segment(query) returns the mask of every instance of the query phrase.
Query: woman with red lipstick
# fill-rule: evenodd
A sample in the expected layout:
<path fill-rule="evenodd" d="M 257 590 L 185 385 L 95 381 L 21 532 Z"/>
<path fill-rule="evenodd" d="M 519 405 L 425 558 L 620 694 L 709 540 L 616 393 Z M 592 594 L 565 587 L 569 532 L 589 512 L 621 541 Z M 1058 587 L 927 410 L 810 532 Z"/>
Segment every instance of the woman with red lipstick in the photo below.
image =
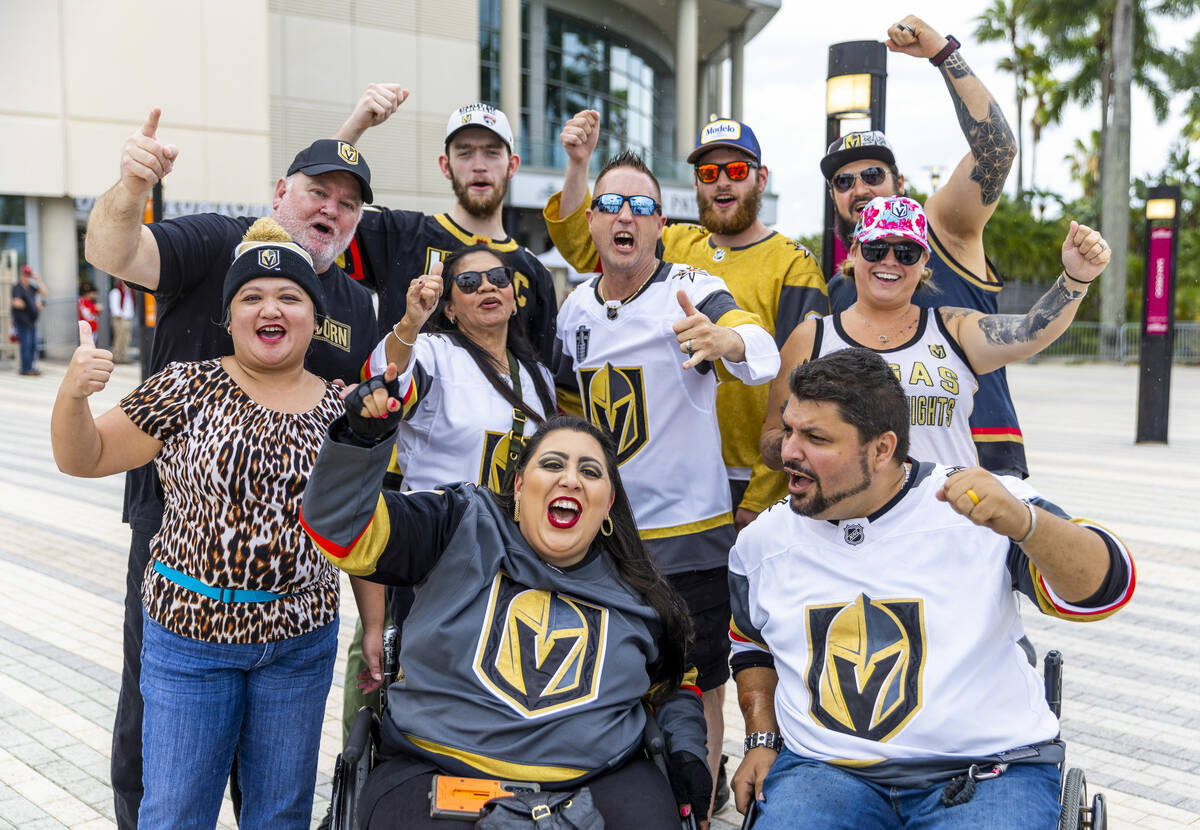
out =
<path fill-rule="evenodd" d="M 781 350 L 781 370 L 772 384 L 760 445 L 766 464 L 780 470 L 781 411 L 788 394 L 788 378 L 795 365 L 841 349 L 864 346 L 885 356 L 904 388 L 910 405 L 910 455 L 916 459 L 966 467 L 979 465 L 969 423 L 978 376 L 1039 353 L 1067 329 L 1089 287 L 1109 262 L 1110 250 L 1099 232 L 1072 221 L 1062 248 L 1063 273 L 1051 288 L 1025 315 L 985 314 L 972 309 L 949 307 L 923 309 L 911 301 L 916 290 L 930 278 L 926 217 L 920 203 L 902 196 L 877 197 L 868 202 L 854 231 L 850 255 L 843 264 L 843 273 L 854 281 L 859 299 L 845 311 L 798 325 Z"/>
<path fill-rule="evenodd" d="M 346 415 L 333 423 L 304 495 L 302 523 L 329 560 L 346 571 L 379 582 L 419 585 L 398 658 L 403 673 L 390 688 L 381 736 L 388 761 L 372 771 L 358 805 L 361 827 L 441 828 L 446 820 L 430 818 L 430 785 L 433 774 L 534 782 L 544 790 L 576 790 L 584 785 L 609 827 L 676 828 L 693 803 L 704 817 L 711 791 L 701 700 L 684 663 L 690 628 L 685 607 L 650 559 L 638 534 L 610 436 L 579 418 L 552 416 L 521 450 L 510 485 L 497 494 L 466 482 L 413 493 L 379 492 L 401 406 L 394 365 L 360 387 L 346 400 Z M 646 713 L 642 700 L 650 701 L 670 746 L 671 787 L 640 753 Z"/>
<path fill-rule="evenodd" d="M 86 399 L 106 385 L 113 367 L 111 353 L 95 348 L 86 323 L 52 411 L 52 445 L 59 468 L 75 476 L 100 477 L 155 462 L 163 482 L 165 513 L 161 531 L 151 540 L 151 560 L 143 582 L 144 632 L 140 686 L 145 705 L 142 827 L 213 828 L 235 753 L 242 795 L 241 824 L 246 827 L 308 828 L 310 823 L 321 726 L 336 653 L 339 582 L 337 572 L 316 552 L 298 523 L 299 499 L 326 428 L 342 409 L 338 388 L 305 370 L 304 358 L 325 310 L 325 296 L 310 257 L 271 219 L 255 223 L 236 250 L 223 287 L 225 322 L 233 340 L 233 354 L 218 359 L 169 365 L 96 419 Z"/>

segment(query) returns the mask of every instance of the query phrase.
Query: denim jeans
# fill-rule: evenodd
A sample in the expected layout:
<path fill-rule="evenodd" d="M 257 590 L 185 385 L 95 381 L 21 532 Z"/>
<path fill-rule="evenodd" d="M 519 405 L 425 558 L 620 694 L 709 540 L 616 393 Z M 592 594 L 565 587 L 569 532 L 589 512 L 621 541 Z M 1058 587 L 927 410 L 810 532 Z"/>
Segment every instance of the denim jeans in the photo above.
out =
<path fill-rule="evenodd" d="M 945 783 L 915 790 L 878 785 L 827 763 L 802 758 L 784 748 L 765 780 L 755 830 L 771 830 L 803 826 L 833 830 L 944 830 L 967 828 L 974 830 L 1054 830 L 1059 820 L 1060 771 L 1053 764 L 1016 764 L 997 778 L 977 782 L 973 797 L 968 802 L 951 807 L 942 806 L 940 798 Z"/>
<path fill-rule="evenodd" d="M 14 322 L 14 328 L 18 337 L 21 372 L 33 371 L 36 354 L 37 342 L 37 333 L 36 324 L 17 326 Z"/>
<path fill-rule="evenodd" d="M 213 829 L 236 750 L 243 799 L 240 830 L 310 827 L 321 730 L 337 647 L 337 621 L 295 638 L 260 644 L 208 643 L 176 635 L 144 615 L 142 665 L 140 684 L 143 700 L 143 794 L 139 818 L 139 828 Z"/>

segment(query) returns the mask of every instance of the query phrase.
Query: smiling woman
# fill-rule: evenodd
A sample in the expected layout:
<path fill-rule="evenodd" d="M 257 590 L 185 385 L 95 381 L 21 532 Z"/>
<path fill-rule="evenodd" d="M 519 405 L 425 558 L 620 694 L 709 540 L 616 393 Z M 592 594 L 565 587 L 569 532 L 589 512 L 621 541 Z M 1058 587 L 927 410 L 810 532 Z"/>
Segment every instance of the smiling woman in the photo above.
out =
<path fill-rule="evenodd" d="M 154 462 L 163 481 L 165 512 L 161 530 L 150 543 L 151 560 L 144 577 L 142 670 L 144 785 L 139 821 L 149 826 L 182 826 L 185 820 L 215 825 L 232 758 L 238 754 L 243 824 L 287 828 L 309 827 L 321 726 L 336 650 L 339 593 L 337 572 L 317 554 L 298 523 L 299 496 L 327 425 L 341 409 L 338 389 L 305 370 L 303 361 L 325 307 L 325 296 L 309 255 L 269 218 L 251 227 L 226 275 L 221 297 L 234 354 L 217 359 L 168 365 L 98 419 L 92 417 L 86 398 L 104 387 L 113 369 L 111 353 L 95 348 L 85 322 L 52 413 L 52 447 L 60 469 L 75 476 L 100 477 Z M 273 660 L 260 659 L 269 646 Z"/>

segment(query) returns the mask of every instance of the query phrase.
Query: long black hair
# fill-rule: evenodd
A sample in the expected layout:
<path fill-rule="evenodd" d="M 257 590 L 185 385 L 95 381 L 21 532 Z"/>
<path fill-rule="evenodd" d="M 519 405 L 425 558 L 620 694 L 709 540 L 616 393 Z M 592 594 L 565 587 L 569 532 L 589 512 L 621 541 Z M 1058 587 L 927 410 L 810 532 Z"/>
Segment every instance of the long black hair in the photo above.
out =
<path fill-rule="evenodd" d="M 477 243 L 452 252 L 443 259 L 443 293 L 437 307 L 424 327 L 425 331 L 442 334 L 467 352 L 493 388 L 514 408 L 521 411 L 536 424 L 541 425 L 544 418 L 503 380 L 500 372 L 510 367 L 497 367 L 495 359 L 450 321 L 445 312 L 445 306 L 450 296 L 455 275 L 462 270 L 461 260 L 470 254 L 484 252 L 492 255 L 504 266 L 516 273 L 515 263 L 504 252 L 496 250 L 484 243 Z M 556 411 L 554 399 L 542 373 L 538 358 L 523 329 L 518 317 L 515 313 L 507 323 L 507 348 L 533 379 L 535 391 L 544 412 L 549 415 Z"/>
<path fill-rule="evenodd" d="M 616 449 L 610 436 L 585 420 L 574 416 L 556 415 L 546 420 L 537 433 L 526 442 L 516 462 L 518 472 L 523 473 L 544 439 L 555 431 L 566 430 L 582 433 L 595 439 L 602 449 L 606 470 L 613 488 L 614 500 L 609 512 L 612 528 L 611 535 L 597 534 L 591 545 L 608 555 L 620 576 L 631 589 L 654 609 L 661 627 L 658 638 L 658 657 L 646 667 L 651 679 L 650 697 L 652 703 L 661 702 L 679 687 L 686 667 L 685 656 L 692 638 L 692 628 L 686 606 L 650 557 L 640 537 L 629 500 L 620 478 Z M 512 515 L 515 498 L 511 483 L 500 493 L 491 495 L 508 515 Z"/>

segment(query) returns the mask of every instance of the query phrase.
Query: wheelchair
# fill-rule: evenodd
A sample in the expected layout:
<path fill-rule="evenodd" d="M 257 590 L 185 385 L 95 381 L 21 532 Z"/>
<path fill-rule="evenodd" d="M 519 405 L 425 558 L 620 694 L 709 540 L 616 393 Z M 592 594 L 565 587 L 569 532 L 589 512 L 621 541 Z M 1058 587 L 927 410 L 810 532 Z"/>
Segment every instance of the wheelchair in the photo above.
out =
<path fill-rule="evenodd" d="M 1107 813 L 1105 797 L 1102 793 L 1095 793 L 1089 802 L 1085 774 L 1083 769 L 1068 767 L 1065 761 L 1060 766 L 1061 781 L 1060 808 L 1057 830 L 1107 830 Z M 1043 677 L 1047 702 L 1056 717 L 1061 717 L 1061 687 L 1063 658 L 1061 652 L 1052 649 L 1046 653 L 1043 662 Z M 741 825 L 742 830 L 749 830 L 754 824 L 757 817 L 757 802 L 753 798 Z M 1036 657 L 1031 644 L 1027 640 L 1022 643 L 1032 664 L 1036 665 Z"/>
<path fill-rule="evenodd" d="M 346 743 L 336 760 L 332 782 L 329 830 L 357 830 L 359 800 L 368 775 L 379 759 L 380 739 L 380 717 L 369 707 L 364 706 L 357 712 Z M 668 780 L 666 741 L 656 721 L 648 712 L 643 734 L 643 749 L 646 755 Z M 395 681 L 398 669 L 397 631 L 393 625 L 385 628 L 383 637 L 384 659 L 384 682 L 380 689 L 381 713 L 385 715 L 388 706 L 386 692 L 391 683 Z M 680 818 L 681 830 L 698 830 L 697 818 L 694 814 Z"/>

